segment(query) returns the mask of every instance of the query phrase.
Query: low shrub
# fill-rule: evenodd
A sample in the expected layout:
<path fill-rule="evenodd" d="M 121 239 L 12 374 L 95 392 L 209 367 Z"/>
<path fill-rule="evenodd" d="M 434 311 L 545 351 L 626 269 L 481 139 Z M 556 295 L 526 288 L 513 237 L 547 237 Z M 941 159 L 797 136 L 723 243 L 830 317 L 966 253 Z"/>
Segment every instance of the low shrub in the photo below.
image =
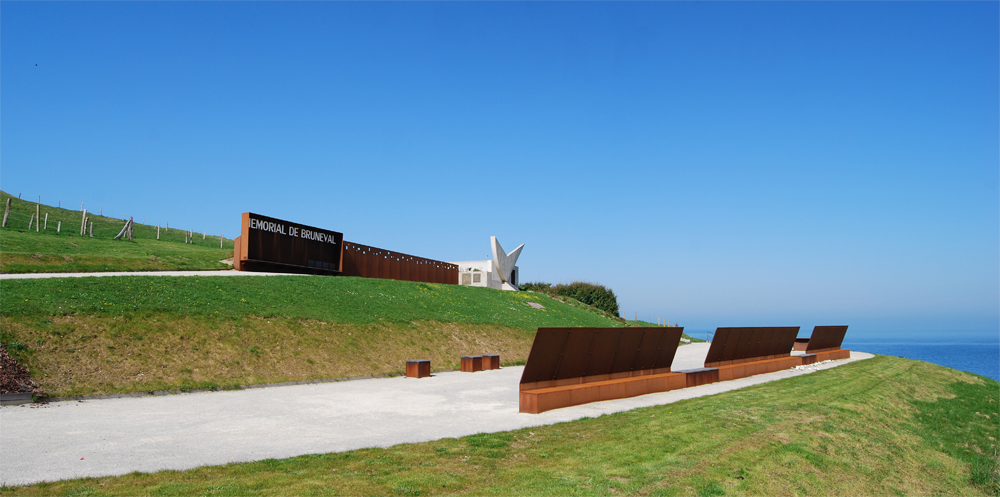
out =
<path fill-rule="evenodd" d="M 612 290 L 602 285 L 578 281 L 568 284 L 559 284 L 554 286 L 548 283 L 540 282 L 530 282 L 519 285 L 520 289 L 542 293 L 552 296 L 560 296 L 569 297 L 604 311 L 615 316 L 619 316 L 619 308 L 615 294 Z"/>

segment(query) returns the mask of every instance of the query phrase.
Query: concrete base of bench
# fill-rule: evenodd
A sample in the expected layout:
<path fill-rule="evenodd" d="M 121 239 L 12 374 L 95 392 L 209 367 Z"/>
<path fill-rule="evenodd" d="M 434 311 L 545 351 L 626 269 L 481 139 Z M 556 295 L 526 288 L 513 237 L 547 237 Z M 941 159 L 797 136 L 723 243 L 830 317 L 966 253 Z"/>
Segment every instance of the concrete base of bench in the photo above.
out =
<path fill-rule="evenodd" d="M 519 412 L 535 414 L 554 409 L 600 401 L 625 398 L 683 388 L 687 387 L 687 375 L 683 373 L 672 373 L 665 373 L 630 377 L 524 390 L 520 391 Z"/>
<path fill-rule="evenodd" d="M 760 374 L 764 374 L 789 369 L 803 364 L 801 356 L 790 356 L 780 358 L 726 365 L 713 366 L 719 370 L 719 376 L 718 381 L 726 381 Z"/>

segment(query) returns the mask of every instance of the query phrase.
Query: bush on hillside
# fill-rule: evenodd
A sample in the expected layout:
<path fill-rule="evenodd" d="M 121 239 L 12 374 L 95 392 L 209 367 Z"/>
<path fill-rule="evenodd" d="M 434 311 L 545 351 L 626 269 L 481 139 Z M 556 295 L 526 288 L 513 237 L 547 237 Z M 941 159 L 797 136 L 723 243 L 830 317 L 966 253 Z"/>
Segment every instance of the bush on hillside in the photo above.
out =
<path fill-rule="evenodd" d="M 615 316 L 619 316 L 619 308 L 616 297 L 612 290 L 601 285 L 582 282 L 574 282 L 567 285 L 557 285 L 553 288 L 557 295 L 570 297 L 587 304 L 607 312 Z"/>
<path fill-rule="evenodd" d="M 552 285 L 548 283 L 536 282 L 530 282 L 528 283 L 523 283 L 518 285 L 520 290 L 525 291 L 532 291 L 545 294 L 554 295 L 554 292 L 550 292 Z"/>
<path fill-rule="evenodd" d="M 519 285 L 522 290 L 528 290 L 555 296 L 562 296 L 569 297 L 609 313 L 616 317 L 620 314 L 616 296 L 612 290 L 601 285 L 583 282 L 575 282 L 568 284 L 553 285 L 541 282 L 532 282 Z"/>

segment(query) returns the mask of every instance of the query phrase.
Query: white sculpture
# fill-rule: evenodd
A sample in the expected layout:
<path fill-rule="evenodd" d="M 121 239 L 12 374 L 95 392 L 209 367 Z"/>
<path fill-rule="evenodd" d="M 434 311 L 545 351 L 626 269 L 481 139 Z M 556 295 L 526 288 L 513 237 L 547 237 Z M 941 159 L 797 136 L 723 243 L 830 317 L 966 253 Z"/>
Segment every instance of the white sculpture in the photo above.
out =
<path fill-rule="evenodd" d="M 502 282 L 502 289 L 515 291 L 519 290 L 516 286 L 509 281 L 520 253 L 525 244 L 522 244 L 509 253 L 505 253 L 495 236 L 491 236 L 491 240 L 493 255 L 494 272 L 499 277 Z"/>

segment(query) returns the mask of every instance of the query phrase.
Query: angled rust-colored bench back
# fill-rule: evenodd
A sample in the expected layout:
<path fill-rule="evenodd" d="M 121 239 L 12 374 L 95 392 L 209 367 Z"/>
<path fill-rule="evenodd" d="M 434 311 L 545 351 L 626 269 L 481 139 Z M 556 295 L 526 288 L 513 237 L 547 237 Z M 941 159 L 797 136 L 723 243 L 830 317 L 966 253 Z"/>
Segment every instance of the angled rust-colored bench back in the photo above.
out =
<path fill-rule="evenodd" d="M 650 327 L 644 328 L 538 328 L 521 379 L 521 390 L 633 376 L 633 373 L 654 374 L 670 372 L 670 366 L 676 353 L 683 327 Z"/>
<path fill-rule="evenodd" d="M 848 326 L 815 326 L 806 348 L 806 353 L 813 353 L 841 349 L 843 341 L 845 337 Z"/>
<path fill-rule="evenodd" d="M 850 357 L 850 351 L 842 348 L 842 344 L 845 337 L 848 326 L 815 326 L 805 351 L 806 357 L 802 360 L 806 364 L 828 360 L 845 359 Z"/>
<path fill-rule="evenodd" d="M 678 347 L 683 327 L 647 327 L 643 328 L 538 328 L 519 386 L 521 394 L 520 411 L 536 413 L 551 409 L 597 401 L 628 397 L 685 386 L 685 376 L 681 374 L 670 375 L 670 367 Z"/>
<path fill-rule="evenodd" d="M 788 369 L 802 364 L 802 359 L 790 355 L 800 327 L 721 327 L 716 330 L 705 361 L 705 368 L 719 368 L 719 381 L 723 381 Z"/>
<path fill-rule="evenodd" d="M 705 367 L 713 367 L 780 358 L 789 356 L 796 339 L 799 327 L 721 327 L 716 330 L 709 350 L 705 360 Z"/>

